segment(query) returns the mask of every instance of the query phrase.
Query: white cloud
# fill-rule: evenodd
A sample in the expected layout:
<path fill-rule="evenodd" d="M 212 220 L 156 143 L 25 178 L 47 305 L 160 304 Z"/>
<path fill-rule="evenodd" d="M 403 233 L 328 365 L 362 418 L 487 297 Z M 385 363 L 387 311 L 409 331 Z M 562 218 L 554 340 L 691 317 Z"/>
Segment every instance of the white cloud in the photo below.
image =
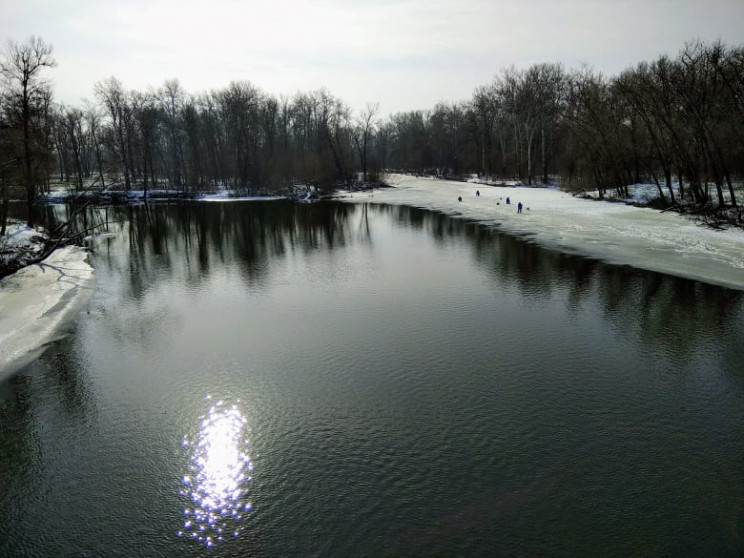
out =
<path fill-rule="evenodd" d="M 75 104 L 83 96 L 92 97 L 94 82 L 113 74 L 131 88 L 144 89 L 176 76 L 192 92 L 223 86 L 233 79 L 247 79 L 266 91 L 289 94 L 325 86 L 357 109 L 369 101 L 380 101 L 384 112 L 429 107 L 437 100 L 457 100 L 469 97 L 475 87 L 489 81 L 501 68 L 511 64 L 522 66 L 544 61 L 559 61 L 570 67 L 584 61 L 609 74 L 664 52 L 675 53 L 686 39 L 740 41 L 739 25 L 744 19 L 744 2 L 716 0 L 705 2 L 690 0 L 410 0 L 392 1 L 342 0 L 208 1 L 185 0 L 73 1 L 28 0 L 0 5 L 0 36 L 22 40 L 33 32 L 54 44 L 59 66 L 53 73 L 58 98 Z"/>

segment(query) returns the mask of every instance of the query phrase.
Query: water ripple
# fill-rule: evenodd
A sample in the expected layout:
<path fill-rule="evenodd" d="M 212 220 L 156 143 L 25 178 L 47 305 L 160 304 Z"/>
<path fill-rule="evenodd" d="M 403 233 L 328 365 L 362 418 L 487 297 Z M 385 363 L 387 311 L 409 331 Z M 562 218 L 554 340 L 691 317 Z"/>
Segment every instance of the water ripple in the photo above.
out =
<path fill-rule="evenodd" d="M 251 480 L 252 465 L 247 449 L 249 443 L 247 421 L 236 403 L 227 407 L 222 400 L 212 405 L 201 419 L 199 429 L 195 440 L 184 437 L 183 445 L 190 453 L 189 474 L 183 476 L 181 494 L 191 502 L 183 511 L 184 518 L 182 528 L 177 534 L 202 542 L 208 547 L 224 541 L 226 537 L 238 537 L 240 533 L 240 523 L 245 513 L 251 511 L 251 504 L 246 502 L 247 485 Z"/>

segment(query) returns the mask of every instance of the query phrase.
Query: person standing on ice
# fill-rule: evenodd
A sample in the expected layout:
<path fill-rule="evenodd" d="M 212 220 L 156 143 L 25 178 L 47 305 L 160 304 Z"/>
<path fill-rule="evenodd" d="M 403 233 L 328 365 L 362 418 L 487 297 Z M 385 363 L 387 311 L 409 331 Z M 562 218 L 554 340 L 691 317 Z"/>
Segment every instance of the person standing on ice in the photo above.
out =
<path fill-rule="evenodd" d="M 517 213 L 519 214 L 522 213 L 523 204 L 520 202 L 518 202 L 518 206 L 517 204 L 518 209 Z"/>
<path fill-rule="evenodd" d="M 478 189 L 476 192 L 476 196 L 479 197 L 480 195 L 480 193 Z"/>
<path fill-rule="evenodd" d="M 510 199 L 508 196 L 506 199 L 506 204 L 509 205 L 510 203 Z"/>

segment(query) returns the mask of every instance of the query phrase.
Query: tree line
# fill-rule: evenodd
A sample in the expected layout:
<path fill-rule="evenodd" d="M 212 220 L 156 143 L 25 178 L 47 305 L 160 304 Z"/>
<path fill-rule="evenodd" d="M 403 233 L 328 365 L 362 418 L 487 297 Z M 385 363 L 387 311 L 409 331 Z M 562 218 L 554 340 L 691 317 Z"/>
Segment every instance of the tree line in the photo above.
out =
<path fill-rule="evenodd" d="M 525 69 L 505 68 L 490 83 L 477 88 L 468 101 L 439 103 L 429 110 L 401 112 L 382 118 L 378 104 L 370 104 L 356 114 L 342 101 L 324 89 L 287 96 L 268 95 L 247 81 L 235 81 L 226 87 L 196 94 L 187 93 L 175 78 L 145 92 L 128 89 L 114 76 L 94 85 L 94 100 L 76 107 L 53 102 L 53 90 L 45 76 L 56 66 L 51 45 L 34 36 L 23 43 L 9 42 L 1 59 L 2 91 L 0 95 L 0 234 L 4 233 L 9 198 L 24 196 L 31 223 L 38 195 L 48 190 L 52 180 L 60 180 L 77 193 L 90 188 L 149 192 L 155 189 L 188 195 L 224 188 L 253 194 L 286 193 L 299 184 L 325 189 L 378 182 L 384 169 L 457 178 L 472 174 L 495 179 L 516 179 L 529 184 L 560 180 L 563 187 L 626 195 L 632 183 L 655 182 L 660 203 L 668 205 L 684 200 L 693 204 L 737 207 L 736 183 L 744 173 L 744 48 L 717 43 L 686 43 L 676 57 L 660 56 L 609 78 L 589 68 L 567 69 L 556 63 L 535 64 Z"/>
<path fill-rule="evenodd" d="M 546 183 L 556 176 L 565 187 L 598 189 L 600 197 L 611 191 L 627 197 L 629 185 L 644 182 L 656 183 L 660 201 L 673 204 L 683 198 L 699 204 L 738 205 L 734 184 L 744 173 L 744 48 L 698 42 L 685 45 L 676 58 L 662 56 L 652 62 L 643 62 L 611 78 L 586 67 L 566 71 L 560 64 L 540 63 L 523 70 L 507 67 L 490 84 L 477 88 L 469 102 L 437 104 L 432 110 L 395 114 L 377 130 L 379 141 L 391 147 L 385 160 L 391 167 L 450 175 L 476 172 L 483 176 L 517 179 L 529 184 Z"/>

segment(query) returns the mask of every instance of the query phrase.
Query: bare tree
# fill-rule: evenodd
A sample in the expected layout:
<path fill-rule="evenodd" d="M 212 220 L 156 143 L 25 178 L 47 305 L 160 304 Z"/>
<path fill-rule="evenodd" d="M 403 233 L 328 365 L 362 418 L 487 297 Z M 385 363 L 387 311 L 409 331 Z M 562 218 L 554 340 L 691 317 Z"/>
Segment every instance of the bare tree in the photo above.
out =
<path fill-rule="evenodd" d="M 112 149 L 119 159 L 123 168 L 126 190 L 131 190 L 131 177 L 132 173 L 131 154 L 132 111 L 125 91 L 120 81 L 114 77 L 95 84 L 95 93 L 108 112 L 111 119 L 111 129 L 113 133 L 110 144 Z"/>
<path fill-rule="evenodd" d="M 376 117 L 379 111 L 379 103 L 367 103 L 366 109 L 362 111 L 359 117 L 356 121 L 356 125 L 354 131 L 354 141 L 358 149 L 362 170 L 364 183 L 367 183 L 368 173 L 368 155 L 369 145 L 376 126 Z"/>
<path fill-rule="evenodd" d="M 101 116 L 95 105 L 90 104 L 86 104 L 84 114 L 86 126 L 90 137 L 91 146 L 94 152 L 98 174 L 98 178 L 101 188 L 105 188 L 105 182 L 103 172 L 103 145 L 101 125 Z"/>
<path fill-rule="evenodd" d="M 185 172 L 183 145 L 180 124 L 181 111 L 185 100 L 185 92 L 177 79 L 168 79 L 158 93 L 160 106 L 167 131 L 167 156 L 169 176 L 172 186 L 182 189 Z"/>
<path fill-rule="evenodd" d="M 63 137 L 60 139 L 65 143 L 57 149 L 66 150 L 68 147 L 72 156 L 72 164 L 75 175 L 75 184 L 76 192 L 82 191 L 83 187 L 83 181 L 86 174 L 84 170 L 84 154 L 86 139 L 83 127 L 83 111 L 77 108 L 68 108 L 62 107 L 59 112 L 58 117 L 58 126 L 61 128 Z"/>
<path fill-rule="evenodd" d="M 130 96 L 130 103 L 138 141 L 138 148 L 137 155 L 139 174 L 141 175 L 145 202 L 147 201 L 148 191 L 148 175 L 153 187 L 155 187 L 157 178 L 154 160 L 154 153 L 157 142 L 159 112 L 157 106 L 157 100 L 154 94 L 146 93 L 132 92 Z"/>
<path fill-rule="evenodd" d="M 6 235 L 10 193 L 10 185 L 21 176 L 22 158 L 20 147 L 21 143 L 20 138 L 21 134 L 20 130 L 12 128 L 7 121 L 4 98 L 0 95 L 0 237 Z"/>
<path fill-rule="evenodd" d="M 22 128 L 24 181 L 28 211 L 28 225 L 33 227 L 38 187 L 38 177 L 34 171 L 40 160 L 40 152 L 48 143 L 45 138 L 37 137 L 46 129 L 35 125 L 40 117 L 43 121 L 47 114 L 39 115 L 48 109 L 51 87 L 41 74 L 44 69 L 55 67 L 57 63 L 52 56 L 53 48 L 39 37 L 32 36 L 24 43 L 9 41 L 0 61 L 0 72 L 8 100 L 8 108 L 15 116 L 16 124 Z"/>

